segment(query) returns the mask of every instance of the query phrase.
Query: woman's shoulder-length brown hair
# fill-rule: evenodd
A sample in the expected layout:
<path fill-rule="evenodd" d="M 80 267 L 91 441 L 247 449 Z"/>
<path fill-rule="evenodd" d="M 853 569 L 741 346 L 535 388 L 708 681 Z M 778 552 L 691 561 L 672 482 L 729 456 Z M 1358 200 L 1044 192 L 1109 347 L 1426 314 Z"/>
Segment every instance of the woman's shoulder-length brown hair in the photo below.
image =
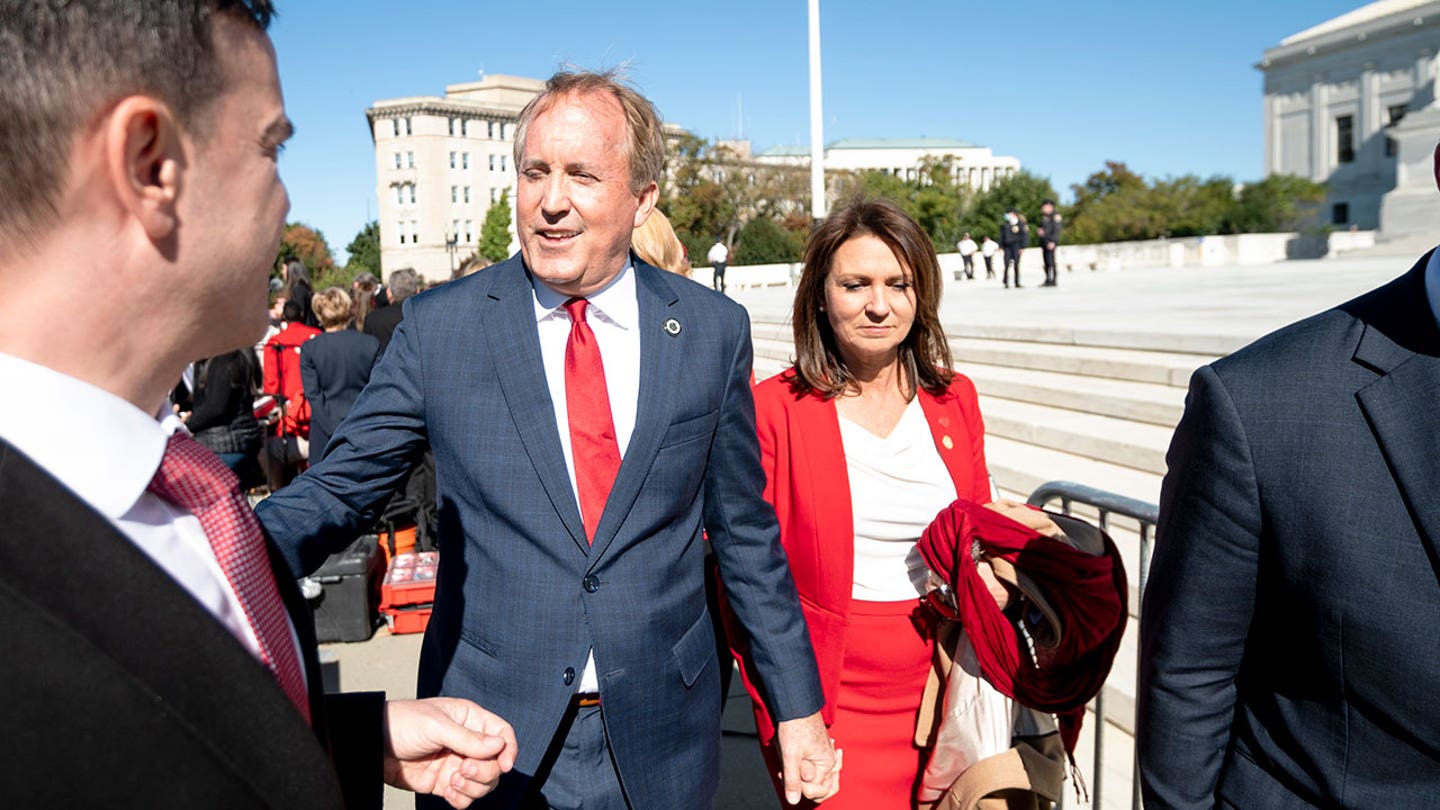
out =
<path fill-rule="evenodd" d="M 937 396 L 944 395 L 953 377 L 951 355 L 938 313 L 943 281 L 935 249 L 924 230 L 893 201 L 856 197 L 842 203 L 815 228 L 806 243 L 803 268 L 794 301 L 792 316 L 796 361 L 790 388 L 798 395 L 817 394 L 829 399 L 840 395 L 854 384 L 854 378 L 843 362 L 829 320 L 821 308 L 825 299 L 825 284 L 836 252 L 846 241 L 865 234 L 882 240 L 911 273 L 915 300 L 915 317 L 910 331 L 898 350 L 909 394 L 920 388 Z"/>

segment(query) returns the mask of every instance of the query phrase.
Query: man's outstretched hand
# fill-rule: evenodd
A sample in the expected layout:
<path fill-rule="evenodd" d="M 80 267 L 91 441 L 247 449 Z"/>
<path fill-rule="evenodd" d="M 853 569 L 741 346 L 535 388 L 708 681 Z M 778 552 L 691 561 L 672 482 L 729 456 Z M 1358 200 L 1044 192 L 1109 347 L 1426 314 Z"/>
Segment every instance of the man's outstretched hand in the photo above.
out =
<path fill-rule="evenodd" d="M 506 721 L 466 699 L 437 697 L 423 700 L 387 702 L 385 709 L 384 754 L 384 779 L 388 784 L 415 792 L 441 796 L 454 808 L 464 808 L 495 788 L 501 775 L 512 768 L 517 754 L 517 743 L 513 729 Z"/>

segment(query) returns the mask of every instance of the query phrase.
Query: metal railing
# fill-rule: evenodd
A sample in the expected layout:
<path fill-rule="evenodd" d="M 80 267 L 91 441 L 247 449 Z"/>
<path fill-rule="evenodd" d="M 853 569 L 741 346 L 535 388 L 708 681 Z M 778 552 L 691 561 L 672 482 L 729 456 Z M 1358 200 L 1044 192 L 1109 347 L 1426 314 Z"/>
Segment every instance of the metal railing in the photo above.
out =
<path fill-rule="evenodd" d="M 1043 507 L 1058 499 L 1061 513 L 1070 515 L 1075 505 L 1089 506 L 1097 511 L 1099 528 L 1108 532 L 1110 516 L 1117 514 L 1138 522 L 1139 546 L 1138 585 L 1140 594 L 1133 607 L 1133 612 L 1138 618 L 1149 571 L 1154 528 L 1158 519 L 1158 505 L 1070 481 L 1050 481 L 1036 488 L 1027 499 L 1028 505 Z M 1101 808 L 1105 775 L 1102 768 L 1104 748 L 1103 734 L 1106 723 L 1105 691 L 1103 687 L 1093 701 L 1094 723 L 1094 745 L 1090 797 L 1092 807 Z M 1139 810 L 1142 806 L 1140 780 L 1137 761 L 1132 761 L 1132 809 Z M 1064 807 L 1063 794 L 1057 807 Z M 1137 698 L 1139 668 L 1137 664 Z"/>

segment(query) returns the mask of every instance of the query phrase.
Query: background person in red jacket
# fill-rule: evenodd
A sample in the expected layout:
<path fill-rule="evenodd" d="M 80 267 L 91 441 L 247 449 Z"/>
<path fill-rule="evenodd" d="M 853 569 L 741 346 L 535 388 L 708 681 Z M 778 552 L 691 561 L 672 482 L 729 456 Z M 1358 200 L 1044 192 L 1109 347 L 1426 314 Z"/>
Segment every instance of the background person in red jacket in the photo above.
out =
<path fill-rule="evenodd" d="M 309 409 L 305 396 L 300 366 L 300 346 L 320 334 L 321 330 L 303 324 L 300 303 L 287 299 L 283 305 L 284 327 L 266 342 L 262 358 L 264 393 L 280 397 L 282 411 L 275 435 L 268 438 L 264 456 L 267 477 L 272 491 L 286 484 L 297 471 L 296 465 L 308 459 Z"/>
<path fill-rule="evenodd" d="M 909 808 L 925 754 L 913 745 L 917 712 L 932 660 L 932 640 L 911 621 L 931 576 L 914 544 L 936 515 L 959 496 L 981 503 L 992 501 L 976 392 L 971 380 L 949 370 L 952 361 L 937 311 L 943 284 L 934 248 L 922 228 L 891 202 L 859 199 L 840 206 L 811 235 L 792 313 L 797 365 L 756 387 L 757 425 L 767 479 L 764 497 L 774 506 L 815 651 L 826 700 L 822 715 L 846 762 L 840 791 L 825 808 Z M 1012 517 L 1054 529 L 1044 516 L 1019 507 L 1007 510 Z M 980 571 L 1003 607 L 1009 596 L 986 564 Z M 760 694 L 751 678 L 741 633 L 737 651 L 752 699 Z M 762 701 L 755 700 L 758 729 L 772 729 Z M 775 771 L 773 743 L 762 730 L 762 746 Z"/>

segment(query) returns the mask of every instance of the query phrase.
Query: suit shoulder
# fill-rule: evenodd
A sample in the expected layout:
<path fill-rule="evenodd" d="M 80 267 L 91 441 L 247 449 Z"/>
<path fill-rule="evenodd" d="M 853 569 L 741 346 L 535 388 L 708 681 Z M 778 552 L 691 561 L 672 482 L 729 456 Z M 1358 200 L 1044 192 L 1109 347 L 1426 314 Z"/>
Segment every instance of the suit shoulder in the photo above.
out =
<path fill-rule="evenodd" d="M 1274 373 L 1283 369 L 1313 369 L 1319 364 L 1349 361 L 1357 344 L 1362 324 L 1351 314 L 1337 307 L 1288 325 L 1261 337 L 1210 365 L 1222 379 L 1257 373 Z"/>

